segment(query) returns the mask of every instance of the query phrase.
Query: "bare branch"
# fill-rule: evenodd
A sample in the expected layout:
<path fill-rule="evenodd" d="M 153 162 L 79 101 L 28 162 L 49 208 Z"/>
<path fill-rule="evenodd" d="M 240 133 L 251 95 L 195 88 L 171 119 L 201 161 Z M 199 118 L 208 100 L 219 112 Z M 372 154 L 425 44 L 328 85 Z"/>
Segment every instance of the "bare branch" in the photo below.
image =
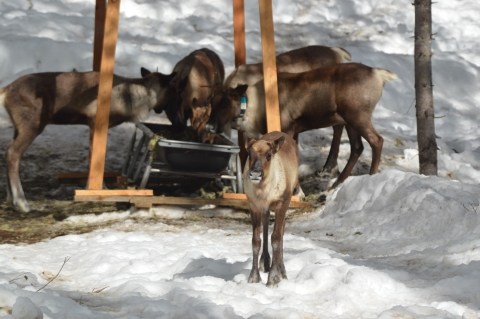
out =
<path fill-rule="evenodd" d="M 44 288 L 54 280 L 57 278 L 60 273 L 67 262 L 69 261 L 70 257 L 65 257 L 64 261 L 60 269 L 56 275 L 51 279 L 43 286 L 36 291 L 38 292 Z"/>
<path fill-rule="evenodd" d="M 9 281 L 10 284 L 19 279 L 23 277 L 25 280 L 29 280 L 28 279 L 27 275 L 23 275 L 21 274 Z"/>
<path fill-rule="evenodd" d="M 408 113 L 413 105 L 416 99 L 414 98 L 409 108 L 405 114 L 404 115 L 408 114 Z"/>

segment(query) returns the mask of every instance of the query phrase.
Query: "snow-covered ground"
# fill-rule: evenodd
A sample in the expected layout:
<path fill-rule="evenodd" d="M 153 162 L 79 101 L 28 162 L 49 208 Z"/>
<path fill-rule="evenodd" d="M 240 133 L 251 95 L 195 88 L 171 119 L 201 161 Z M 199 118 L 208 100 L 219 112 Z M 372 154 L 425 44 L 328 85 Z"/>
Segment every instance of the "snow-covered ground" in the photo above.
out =
<path fill-rule="evenodd" d="M 0 245 L 0 315 L 6 318 L 33 318 L 41 312 L 44 318 L 463 318 L 477 318 L 480 313 L 480 166 L 479 94 L 480 48 L 480 3 L 476 0 L 441 1 L 433 5 L 433 67 L 437 141 L 439 146 L 439 177 L 418 176 L 414 90 L 413 49 L 414 11 L 411 1 L 341 0 L 318 1 L 310 0 L 280 1 L 273 1 L 277 51 L 281 52 L 308 45 L 318 44 L 343 47 L 351 53 L 354 61 L 394 71 L 400 78 L 388 84 L 374 114 L 373 123 L 385 140 L 379 175 L 367 176 L 372 152 L 367 144 L 353 175 L 327 201 L 326 205 L 313 212 L 294 216 L 287 222 L 284 259 L 288 277 L 274 289 L 246 282 L 251 266 L 251 229 L 247 222 L 225 219 L 192 219 L 182 223 L 168 223 L 154 216 L 184 216 L 184 208 L 160 207 L 145 211 L 130 211 L 70 217 L 61 223 L 86 224 L 108 219 L 119 221 L 114 226 L 83 235 L 69 235 L 31 245 Z M 115 73 L 138 78 L 142 66 L 169 74 L 177 61 L 197 48 L 207 47 L 217 52 L 225 63 L 227 74 L 234 69 L 231 1 L 206 0 L 122 0 Z M 91 70 L 94 0 L 2 0 L 0 4 L 0 86 L 4 86 L 23 74 L 47 71 Z M 53 179 L 58 171 L 86 171 L 88 151 L 87 128 L 49 126 L 29 148 L 21 165 L 22 179 Z M 301 176 L 307 176 L 323 165 L 331 137 L 331 128 L 301 134 Z M 106 170 L 118 170 L 125 155 L 125 145 L 133 131 L 133 124 L 125 124 L 110 130 Z M 247 62 L 260 62 L 261 52 L 257 1 L 246 1 Z M 6 113 L 0 109 L 0 153 L 4 151 L 14 133 Z M 343 166 L 350 152 L 345 134 L 339 160 Z M 57 278 L 42 290 L 36 292 L 56 275 L 66 257 L 70 257 Z M 36 191 L 25 189 L 28 199 Z"/>

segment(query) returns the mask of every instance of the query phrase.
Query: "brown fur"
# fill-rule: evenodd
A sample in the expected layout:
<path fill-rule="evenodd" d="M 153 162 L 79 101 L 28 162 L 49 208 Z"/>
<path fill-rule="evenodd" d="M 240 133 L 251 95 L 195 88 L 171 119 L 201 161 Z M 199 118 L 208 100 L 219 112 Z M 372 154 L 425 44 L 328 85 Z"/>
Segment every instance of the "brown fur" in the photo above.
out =
<path fill-rule="evenodd" d="M 351 56 L 349 52 L 342 48 L 330 47 L 315 45 L 292 50 L 278 55 L 276 58 L 277 73 L 299 73 L 315 69 L 323 66 L 327 66 L 341 63 L 345 60 L 351 61 Z M 225 84 L 229 87 L 233 88 L 240 84 L 252 85 L 263 79 L 263 63 L 257 63 L 255 64 L 249 64 L 241 65 L 228 76 Z"/>
<path fill-rule="evenodd" d="M 201 104 L 194 98 L 191 105 L 192 109 L 191 125 L 195 132 L 199 143 L 215 144 L 215 139 L 217 135 L 207 132 L 205 128 L 211 112 L 211 108 L 208 104 L 207 106 Z"/>
<path fill-rule="evenodd" d="M 263 250 L 260 260 L 260 269 L 269 272 L 267 286 L 271 287 L 278 284 L 283 279 L 287 279 L 285 267 L 283 261 L 283 240 L 286 212 L 289 206 L 291 197 L 298 184 L 298 173 L 299 159 L 298 150 L 295 142 L 290 136 L 280 132 L 272 132 L 265 135 L 259 140 L 252 139 L 245 134 L 246 146 L 248 157 L 243 176 L 244 189 L 248 199 L 253 231 L 252 241 L 253 257 L 253 266 L 248 281 L 252 283 L 260 282 L 258 259 L 261 244 L 260 233 L 260 227 L 263 222 Z M 275 223 L 272 235 L 273 261 L 270 269 L 270 256 L 268 252 L 268 230 L 270 210 L 275 211 Z"/>
<path fill-rule="evenodd" d="M 23 153 L 48 124 L 84 124 L 89 126 L 92 140 L 97 104 L 97 97 L 99 77 L 99 72 L 88 72 L 82 73 L 72 72 L 70 73 L 42 73 L 26 75 L 21 77 L 9 85 L 0 90 L 0 105 L 5 107 L 14 125 L 14 138 L 9 145 L 6 152 L 7 174 L 7 200 L 19 209 L 26 212 L 30 210 L 23 191 L 19 177 L 19 162 Z M 164 89 L 174 75 L 164 75 L 160 73 L 152 73 L 144 78 L 134 79 L 126 78 L 114 75 L 110 109 L 109 128 L 128 121 L 134 122 L 146 117 L 151 110 L 160 108 L 159 102 L 163 99 Z"/>
<path fill-rule="evenodd" d="M 372 113 L 382 94 L 385 83 L 398 77 L 386 69 L 376 69 L 357 63 L 349 63 L 319 68 L 311 71 L 296 74 L 290 73 L 279 73 L 278 80 L 281 126 L 281 130 L 291 136 L 309 130 L 342 124 L 346 125 L 348 135 L 351 147 L 351 154 L 346 166 L 331 188 L 336 187 L 348 177 L 363 149 L 361 137 L 365 138 L 372 148 L 372 161 L 370 174 L 375 174 L 378 170 L 383 139 L 374 129 L 371 122 Z M 229 112 L 230 119 L 238 116 L 240 109 L 240 95 L 246 91 L 249 104 L 243 120 L 241 129 L 253 137 L 266 133 L 266 118 L 264 85 L 262 80 L 251 87 L 240 86 L 230 92 L 225 105 L 225 112 Z"/>
<path fill-rule="evenodd" d="M 177 74 L 171 82 L 162 105 L 175 131 L 180 131 L 186 128 L 188 118 L 192 123 L 201 123 L 204 125 L 193 127 L 197 133 L 199 141 L 203 142 L 210 139 L 213 135 L 205 132 L 205 122 L 192 118 L 195 116 L 203 117 L 206 113 L 210 114 L 210 107 L 208 101 L 212 93 L 214 87 L 221 86 L 224 81 L 225 74 L 223 62 L 216 53 L 206 48 L 202 48 L 191 53 L 176 64 L 173 70 Z M 206 110 L 198 109 L 200 107 Z"/>
<path fill-rule="evenodd" d="M 351 54 L 342 48 L 314 45 L 316 46 L 308 46 L 283 53 L 277 56 L 276 61 L 278 73 L 286 72 L 289 73 L 299 73 L 315 69 L 320 67 L 333 65 L 341 63 L 345 60 L 351 61 Z M 234 94 L 232 89 L 240 85 L 253 85 L 263 79 L 263 63 L 242 65 L 232 72 L 227 79 L 224 87 L 217 89 L 212 99 L 212 114 L 207 124 L 206 129 L 211 132 L 215 131 L 219 133 L 227 126 L 228 127 L 231 116 L 222 112 L 221 104 L 224 103 L 225 95 Z M 337 160 L 342 132 L 344 125 L 340 124 L 333 127 L 334 135 L 328 158 L 321 172 L 336 172 L 337 168 Z"/>

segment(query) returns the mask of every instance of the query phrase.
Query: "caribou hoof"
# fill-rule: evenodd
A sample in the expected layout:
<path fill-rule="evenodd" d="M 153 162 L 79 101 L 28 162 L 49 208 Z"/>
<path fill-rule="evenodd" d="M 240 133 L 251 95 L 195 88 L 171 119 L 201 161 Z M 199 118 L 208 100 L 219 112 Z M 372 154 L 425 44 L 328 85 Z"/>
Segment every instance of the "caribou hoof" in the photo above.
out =
<path fill-rule="evenodd" d="M 261 283 L 261 278 L 258 269 L 254 270 L 255 269 L 252 269 L 248 280 L 248 283 Z"/>
<path fill-rule="evenodd" d="M 317 203 L 321 204 L 325 204 L 327 196 L 325 193 L 322 193 L 317 199 Z"/>
<path fill-rule="evenodd" d="M 323 191 L 317 199 L 317 203 L 324 204 L 325 204 L 327 197 L 333 194 L 335 190 L 335 188 L 330 188 L 326 191 Z"/>
<path fill-rule="evenodd" d="M 340 173 L 338 169 L 338 166 L 336 166 L 332 168 L 326 167 L 324 167 L 321 171 L 317 171 L 316 174 L 318 176 L 322 178 L 328 179 L 337 177 Z"/>
<path fill-rule="evenodd" d="M 17 201 L 13 201 L 13 205 L 15 209 L 19 211 L 24 213 L 28 213 L 33 212 L 26 201 L 18 200 Z"/>
<path fill-rule="evenodd" d="M 272 266 L 272 267 L 269 274 L 267 283 L 267 287 L 272 288 L 277 286 L 279 282 L 283 279 L 288 279 L 286 273 L 285 268 L 282 264 L 282 266 L 275 265 L 277 266 Z"/>

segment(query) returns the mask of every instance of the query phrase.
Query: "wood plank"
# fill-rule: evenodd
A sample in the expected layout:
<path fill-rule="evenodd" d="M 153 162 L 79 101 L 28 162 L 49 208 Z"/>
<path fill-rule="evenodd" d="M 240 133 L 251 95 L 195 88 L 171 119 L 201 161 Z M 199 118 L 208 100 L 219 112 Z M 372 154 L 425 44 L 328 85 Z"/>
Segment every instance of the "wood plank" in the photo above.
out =
<path fill-rule="evenodd" d="M 227 199 L 234 199 L 243 200 L 247 200 L 246 194 L 236 193 L 224 193 L 222 196 L 222 198 Z"/>
<path fill-rule="evenodd" d="M 131 196 L 153 196 L 153 190 L 144 189 L 140 190 L 120 189 L 122 190 L 75 190 L 75 196 Z"/>
<path fill-rule="evenodd" d="M 97 111 L 96 115 L 91 154 L 88 187 L 89 190 L 101 190 L 103 183 L 103 176 L 105 164 L 107 142 L 108 134 L 111 94 L 113 82 L 113 74 L 115 59 L 115 52 L 118 33 L 118 27 L 120 4 L 120 0 L 110 0 L 108 4 L 105 23 L 105 33 L 102 49 L 102 53 L 100 73 L 97 102 Z"/>
<path fill-rule="evenodd" d="M 224 199 L 220 198 L 214 199 L 199 198 L 177 197 L 151 196 L 141 196 L 109 195 L 108 192 L 86 195 L 84 190 L 79 192 L 80 194 L 75 194 L 74 201 L 77 202 L 129 202 L 139 208 L 148 208 L 154 205 L 190 205 L 194 206 L 203 205 L 209 205 L 233 207 L 240 209 L 248 210 L 248 201 L 237 199 Z M 293 209 L 298 208 L 310 208 L 310 202 L 291 202 L 289 208 Z"/>
<path fill-rule="evenodd" d="M 80 195 L 82 196 L 74 196 L 74 202 L 126 202 L 130 202 L 131 198 L 132 197 L 126 196 L 86 196 Z"/>
<path fill-rule="evenodd" d="M 244 0 L 233 0 L 233 16 L 234 38 L 235 64 L 236 69 L 241 65 L 246 64 L 246 51 L 245 28 L 245 21 L 244 4 Z M 242 168 L 242 172 L 245 165 L 247 156 L 244 142 L 243 132 L 238 131 L 238 144 L 240 148 L 239 156 Z"/>
<path fill-rule="evenodd" d="M 224 193 L 222 196 L 222 198 L 227 199 L 232 199 L 247 200 L 247 198 L 245 194 L 233 193 Z M 300 197 L 298 196 L 292 196 L 291 201 L 294 202 L 300 202 Z"/>
<path fill-rule="evenodd" d="M 277 131 L 281 131 L 280 112 L 279 107 L 276 62 L 276 57 L 274 35 L 274 29 L 272 11 L 272 0 L 258 0 L 259 6 L 261 31 L 263 67 L 265 92 L 266 106 L 267 128 L 267 132 Z"/>
<path fill-rule="evenodd" d="M 191 206 L 208 205 L 223 206 L 234 207 L 240 209 L 248 210 L 248 202 L 239 200 L 213 199 L 198 198 L 176 197 L 168 197 L 157 196 L 149 198 L 132 198 L 130 202 L 137 207 L 142 208 L 148 208 L 154 205 L 193 205 Z"/>
<path fill-rule="evenodd" d="M 93 71 L 99 72 L 100 68 L 102 53 L 105 26 L 106 10 L 107 6 L 106 5 L 106 0 L 96 0 L 95 11 L 95 20 L 94 37 L 93 60 Z"/>
<path fill-rule="evenodd" d="M 234 38 L 235 62 L 235 66 L 236 68 L 241 65 L 246 64 L 246 52 L 245 29 L 244 0 L 233 0 L 233 16 Z"/>
<path fill-rule="evenodd" d="M 227 206 L 248 210 L 248 201 L 239 199 L 228 199 L 218 198 L 214 199 L 198 198 L 174 197 L 152 196 L 154 197 L 139 197 L 133 198 L 129 201 L 136 206 L 141 207 L 151 207 L 148 205 L 204 205 Z M 291 202 L 289 208 L 310 208 L 310 203 L 308 202 Z"/>

